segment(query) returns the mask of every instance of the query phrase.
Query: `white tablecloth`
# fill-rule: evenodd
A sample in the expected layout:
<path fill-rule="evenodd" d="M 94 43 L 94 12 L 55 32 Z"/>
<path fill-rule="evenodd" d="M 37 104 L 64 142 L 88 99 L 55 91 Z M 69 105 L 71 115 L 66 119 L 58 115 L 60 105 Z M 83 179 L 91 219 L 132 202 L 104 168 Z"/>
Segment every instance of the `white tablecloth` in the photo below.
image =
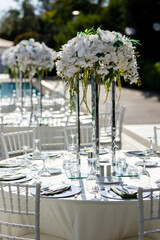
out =
<path fill-rule="evenodd" d="M 106 198 L 101 199 L 101 201 L 96 200 L 92 201 L 89 199 L 93 198 L 93 195 L 88 193 L 86 187 L 86 179 L 74 180 L 69 180 L 65 173 L 62 169 L 62 174 L 53 176 L 48 179 L 46 177 L 45 182 L 56 183 L 62 181 L 70 183 L 79 186 L 81 186 L 82 190 L 80 194 L 76 200 L 74 197 L 63 199 L 41 198 L 41 232 L 49 234 L 60 237 L 67 240 L 121 240 L 127 237 L 133 236 L 137 235 L 138 231 L 138 204 L 137 200 L 114 200 Z M 155 168 L 148 168 L 152 177 L 151 185 L 156 186 L 154 181 L 160 177 L 160 165 Z M 128 184 L 137 185 L 138 183 L 137 179 L 132 179 L 124 177 L 124 182 L 128 182 Z M 58 158 L 54 161 L 53 159 L 53 165 L 57 167 L 62 167 L 62 158 Z M 135 162 L 135 159 L 133 158 L 127 160 Z M 147 198 L 144 204 L 148 204 Z M 148 224 L 147 228 L 149 228 L 151 223 Z M 85 161 L 85 157 L 83 157 L 83 161 Z M 35 179 L 31 180 L 35 182 Z M 104 155 L 105 158 L 107 155 Z"/>

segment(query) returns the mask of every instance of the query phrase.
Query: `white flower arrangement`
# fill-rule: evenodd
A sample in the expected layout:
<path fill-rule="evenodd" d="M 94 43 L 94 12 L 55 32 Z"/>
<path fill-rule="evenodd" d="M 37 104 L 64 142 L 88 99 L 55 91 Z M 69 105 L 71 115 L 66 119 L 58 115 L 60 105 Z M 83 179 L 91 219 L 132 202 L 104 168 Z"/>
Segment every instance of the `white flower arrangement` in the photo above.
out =
<path fill-rule="evenodd" d="M 64 79 L 70 90 L 70 97 L 71 109 L 73 106 L 73 98 L 76 91 L 76 79 L 78 79 L 82 82 L 83 90 L 83 99 L 88 109 L 86 97 L 87 95 L 88 79 L 92 76 L 90 75 L 94 76 L 97 82 L 100 90 L 100 85 L 104 85 L 106 92 L 106 100 L 108 95 L 112 80 L 116 81 L 121 90 L 121 77 L 126 81 L 131 84 L 136 82 L 140 83 L 139 79 L 139 75 L 137 69 L 137 62 L 136 58 L 135 45 L 138 41 L 128 38 L 120 33 L 101 30 L 99 27 L 96 32 L 93 28 L 90 30 L 86 30 L 77 34 L 77 36 L 70 40 L 69 40 L 67 44 L 63 45 L 61 50 L 58 54 L 58 60 L 56 63 L 57 75 L 63 79 Z"/>
<path fill-rule="evenodd" d="M 2 64 L 10 67 L 12 72 L 16 74 L 16 75 L 20 72 L 21 72 L 26 76 L 30 78 L 34 78 L 33 77 L 37 72 L 39 75 L 40 71 L 41 73 L 45 71 L 50 71 L 52 70 L 54 66 L 54 62 L 57 57 L 57 53 L 53 50 L 49 48 L 43 43 L 36 42 L 33 38 L 28 40 L 23 40 L 18 44 L 15 46 L 10 48 L 5 51 L 4 52 L 1 58 L 2 58 Z"/>

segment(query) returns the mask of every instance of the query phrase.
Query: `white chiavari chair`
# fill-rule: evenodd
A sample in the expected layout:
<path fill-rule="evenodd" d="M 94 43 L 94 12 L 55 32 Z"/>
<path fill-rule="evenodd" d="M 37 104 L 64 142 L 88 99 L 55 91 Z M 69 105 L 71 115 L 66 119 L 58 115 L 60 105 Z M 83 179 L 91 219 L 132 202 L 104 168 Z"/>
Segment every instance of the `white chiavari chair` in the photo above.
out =
<path fill-rule="evenodd" d="M 139 229 L 137 235 L 137 236 L 130 237 L 128 238 L 124 238 L 124 240 L 147 240 L 160 239 L 160 224 L 159 226 L 160 220 L 160 188 L 151 188 L 145 189 L 140 187 L 139 189 L 138 187 L 138 225 Z M 146 194 L 148 195 L 147 199 L 144 198 L 144 194 Z M 150 223 L 150 227 L 148 227 L 147 223 Z M 156 200 L 155 198 L 156 195 Z M 152 225 L 151 223 L 152 221 Z"/>
<path fill-rule="evenodd" d="M 40 141 L 40 146 L 41 150 L 62 150 L 66 149 L 65 137 L 65 133 L 64 128 L 63 126 L 59 127 L 60 126 L 55 127 L 45 126 L 38 126 L 38 128 L 37 128 Z"/>
<path fill-rule="evenodd" d="M 154 130 L 154 142 L 155 146 L 153 147 L 157 150 L 160 150 L 160 127 L 156 127 L 155 125 Z"/>
<path fill-rule="evenodd" d="M 5 158 L 10 158 L 8 157 L 19 155 L 24 153 L 23 146 L 29 146 L 31 152 L 32 151 L 34 150 L 34 149 L 35 129 L 31 129 L 33 130 L 20 131 L 16 132 L 3 133 L 3 132 L 1 133 L 2 145 L 4 153 Z"/>
<path fill-rule="evenodd" d="M 0 182 L 0 200 L 1 198 L 0 207 L 0 239 L 29 240 L 59 240 L 61 239 L 47 234 L 40 233 L 40 190 L 41 186 L 38 182 L 36 185 L 28 184 L 22 184 L 8 183 Z M 34 195 L 30 195 L 31 190 L 33 192 L 34 189 Z"/>
<path fill-rule="evenodd" d="M 81 147 L 88 146 L 92 146 L 92 125 L 83 125 L 81 126 L 80 127 L 80 145 Z M 67 150 L 68 148 L 71 143 L 71 137 L 69 136 L 73 135 L 77 135 L 78 137 L 78 130 L 77 126 L 66 126 L 65 129 L 65 138 Z"/>
<path fill-rule="evenodd" d="M 106 113 L 106 115 L 104 115 L 106 118 L 102 119 L 107 122 L 105 123 L 103 129 L 100 125 L 100 144 L 103 145 L 111 145 L 112 139 L 111 126 L 111 116 L 113 116 L 109 113 Z M 116 117 L 116 144 L 121 150 L 122 144 L 122 131 L 124 116 L 125 111 L 125 107 L 123 104 L 120 109 L 120 112 L 118 109 L 115 115 Z M 108 117 L 109 120 L 107 120 L 107 118 Z"/>

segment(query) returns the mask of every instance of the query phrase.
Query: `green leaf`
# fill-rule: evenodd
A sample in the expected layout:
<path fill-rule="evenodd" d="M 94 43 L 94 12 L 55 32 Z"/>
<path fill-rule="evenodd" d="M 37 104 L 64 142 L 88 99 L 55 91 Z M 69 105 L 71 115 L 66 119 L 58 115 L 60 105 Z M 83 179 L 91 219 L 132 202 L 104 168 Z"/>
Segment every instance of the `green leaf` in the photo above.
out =
<path fill-rule="evenodd" d="M 131 39 L 126 40 L 129 41 L 134 45 L 138 45 L 136 44 L 141 45 L 139 41 L 140 40 Z"/>
<path fill-rule="evenodd" d="M 114 47 L 116 47 L 117 45 L 117 47 L 125 45 L 124 44 L 122 41 L 118 40 L 114 43 Z"/>

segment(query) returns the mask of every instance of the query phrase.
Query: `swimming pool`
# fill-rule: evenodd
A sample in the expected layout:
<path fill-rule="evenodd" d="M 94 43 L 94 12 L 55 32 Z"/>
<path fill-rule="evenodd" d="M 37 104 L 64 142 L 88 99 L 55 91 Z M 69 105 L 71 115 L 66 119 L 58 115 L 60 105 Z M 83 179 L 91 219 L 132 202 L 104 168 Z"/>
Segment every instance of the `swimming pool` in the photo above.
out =
<path fill-rule="evenodd" d="M 4 83 L 0 83 L 0 92 L 1 97 L 12 97 L 12 95 L 14 91 L 15 89 L 16 91 L 16 84 L 11 82 L 2 82 Z M 27 81 L 26 83 L 22 83 L 22 87 L 24 92 L 25 92 L 25 95 L 30 95 L 30 85 Z M 36 93 L 37 96 L 38 92 L 38 91 L 33 85 L 32 89 L 34 89 Z"/>

